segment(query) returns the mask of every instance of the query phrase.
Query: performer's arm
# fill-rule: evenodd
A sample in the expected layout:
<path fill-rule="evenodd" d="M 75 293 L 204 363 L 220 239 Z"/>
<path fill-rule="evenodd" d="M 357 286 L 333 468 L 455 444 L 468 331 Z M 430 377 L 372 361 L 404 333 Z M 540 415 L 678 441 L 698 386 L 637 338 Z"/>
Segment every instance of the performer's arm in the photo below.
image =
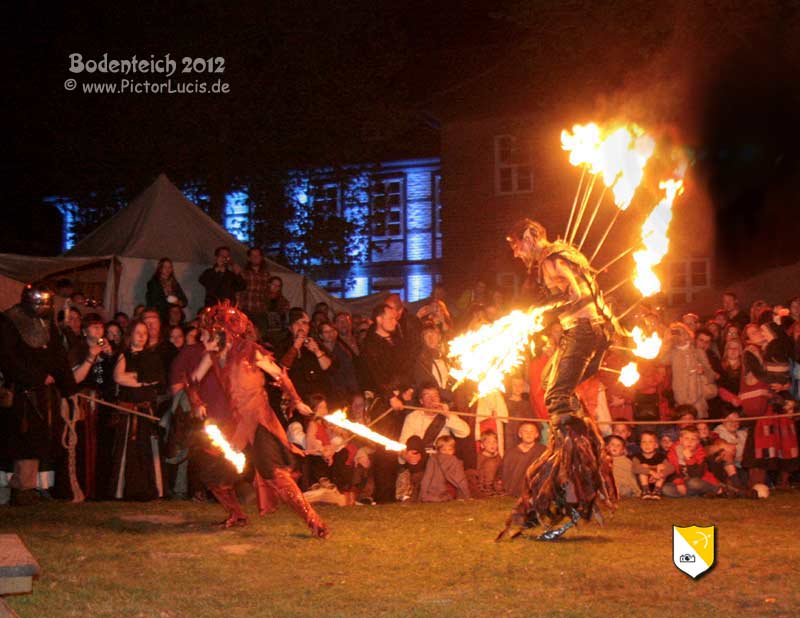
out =
<path fill-rule="evenodd" d="M 313 414 L 313 411 L 302 401 L 293 384 L 285 368 L 278 366 L 271 354 L 262 353 L 261 350 L 256 350 L 255 357 L 257 366 L 263 371 L 273 377 L 285 396 L 289 399 L 291 406 L 300 413 L 307 416 Z"/>
<path fill-rule="evenodd" d="M 190 380 L 195 383 L 199 383 L 206 375 L 213 365 L 213 360 L 209 353 L 205 353 L 199 364 L 189 376 Z"/>

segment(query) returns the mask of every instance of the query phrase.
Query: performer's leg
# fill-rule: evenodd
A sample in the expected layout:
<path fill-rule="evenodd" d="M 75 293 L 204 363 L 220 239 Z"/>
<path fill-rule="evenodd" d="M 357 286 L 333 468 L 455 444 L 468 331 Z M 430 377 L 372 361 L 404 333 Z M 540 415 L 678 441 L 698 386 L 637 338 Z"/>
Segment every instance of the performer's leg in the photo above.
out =
<path fill-rule="evenodd" d="M 253 482 L 257 495 L 259 514 L 262 516 L 276 511 L 277 507 L 278 498 L 274 491 L 273 487 L 257 472 L 255 472 Z"/>
<path fill-rule="evenodd" d="M 563 333 L 558 349 L 551 360 L 551 370 L 545 394 L 545 404 L 551 417 L 577 413 L 580 409 L 580 403 L 575 393 L 575 389 L 583 378 L 596 352 L 597 336 L 591 325 L 580 321 L 576 326 Z"/>
<path fill-rule="evenodd" d="M 228 512 L 229 516 L 221 525 L 227 528 L 246 525 L 247 517 L 243 512 L 234 488 L 232 485 L 212 485 L 208 487 L 217 500 Z"/>
<path fill-rule="evenodd" d="M 323 521 L 305 498 L 290 473 L 284 445 L 260 424 L 255 433 L 252 451 L 252 459 L 255 469 L 278 498 L 298 514 L 306 523 L 314 535 L 320 538 L 326 538 L 329 534 L 329 530 Z"/>

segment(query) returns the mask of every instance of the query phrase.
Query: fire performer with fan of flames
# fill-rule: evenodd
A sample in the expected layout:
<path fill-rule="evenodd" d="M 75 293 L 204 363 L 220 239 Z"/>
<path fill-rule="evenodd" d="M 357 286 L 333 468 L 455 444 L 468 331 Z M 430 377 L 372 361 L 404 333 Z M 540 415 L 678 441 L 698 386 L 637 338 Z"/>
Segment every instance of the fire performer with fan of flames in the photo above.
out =
<path fill-rule="evenodd" d="M 189 377 L 189 396 L 196 414 L 205 417 L 204 405 L 194 387 L 211 371 L 216 374 L 224 390 L 229 416 L 217 419 L 218 425 L 206 426 L 206 432 L 214 448 L 205 448 L 207 456 L 201 458 L 204 479 L 229 513 L 226 525 L 242 525 L 247 521 L 231 488 L 237 476 L 232 464 L 242 466 L 244 452 L 256 470 L 261 512 L 273 509 L 277 500 L 286 504 L 302 518 L 317 538 L 329 537 L 329 529 L 305 498 L 290 473 L 291 454 L 303 454 L 289 443 L 285 432 L 269 403 L 265 387 L 265 373 L 271 376 L 294 408 L 307 416 L 313 412 L 302 402 L 285 370 L 277 365 L 272 355 L 249 337 L 253 326 L 243 313 L 226 302 L 206 309 L 202 316 L 200 327 L 206 354 Z M 207 452 L 223 451 L 225 459 Z"/>
<path fill-rule="evenodd" d="M 498 538 L 502 538 L 513 527 L 518 528 L 515 537 L 527 528 L 542 524 L 546 529 L 538 538 L 542 540 L 556 540 L 582 518 L 600 517 L 596 502 L 600 500 L 612 507 L 618 499 L 612 473 L 610 459 L 605 453 L 601 436 L 593 419 L 584 414 L 575 390 L 579 383 L 595 374 L 598 370 L 609 341 L 610 331 L 615 328 L 624 333 L 602 298 L 587 260 L 575 247 L 562 241 L 548 242 L 545 227 L 526 218 L 516 224 L 507 238 L 516 256 L 522 260 L 530 272 L 537 265 L 540 282 L 551 294 L 563 332 L 559 347 L 551 360 L 550 370 L 546 380 L 545 403 L 550 414 L 552 430 L 546 452 L 527 471 L 522 497 L 509 518 L 505 529 Z M 569 520 L 558 528 L 552 527 L 565 519 Z"/>

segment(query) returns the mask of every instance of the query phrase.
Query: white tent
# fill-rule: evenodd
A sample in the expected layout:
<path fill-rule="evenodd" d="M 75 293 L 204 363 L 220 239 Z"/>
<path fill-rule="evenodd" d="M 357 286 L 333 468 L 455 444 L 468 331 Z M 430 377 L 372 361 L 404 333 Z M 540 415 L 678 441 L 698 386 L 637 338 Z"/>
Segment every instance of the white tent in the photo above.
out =
<path fill-rule="evenodd" d="M 243 265 L 246 260 L 246 247 L 189 200 L 165 175 L 161 173 L 154 183 L 128 205 L 101 225 L 63 256 L 74 258 L 112 258 L 120 266 L 118 274 L 114 269 L 109 269 L 103 304 L 111 312 L 119 310 L 130 313 L 137 304 L 144 302 L 147 281 L 154 274 L 158 258 L 169 257 L 173 262 L 176 275 L 188 298 L 190 313 L 202 306 L 205 292 L 198 281 L 199 275 L 214 262 L 214 249 L 223 245 L 230 248 L 233 260 Z M 293 306 L 302 306 L 311 309 L 318 302 L 327 302 L 334 310 L 365 311 L 375 299 L 346 301 L 333 297 L 312 281 L 274 262 L 268 261 L 269 271 L 283 278 L 285 295 Z"/>

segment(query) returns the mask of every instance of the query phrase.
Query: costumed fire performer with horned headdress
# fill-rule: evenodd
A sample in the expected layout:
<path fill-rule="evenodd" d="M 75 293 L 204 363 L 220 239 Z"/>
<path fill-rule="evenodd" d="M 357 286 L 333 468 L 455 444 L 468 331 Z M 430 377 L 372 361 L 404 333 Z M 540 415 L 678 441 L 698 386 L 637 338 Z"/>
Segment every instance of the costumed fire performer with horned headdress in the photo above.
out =
<path fill-rule="evenodd" d="M 559 346 L 551 360 L 545 387 L 545 403 L 551 419 L 551 431 L 547 450 L 527 471 L 522 495 L 499 539 L 513 527 L 519 528 L 517 535 L 523 530 L 540 524 L 547 528 L 538 538 L 544 540 L 557 539 L 582 518 L 600 517 L 596 502 L 601 501 L 612 508 L 618 499 L 610 459 L 605 453 L 603 440 L 592 418 L 584 412 L 575 391 L 577 385 L 598 371 L 616 321 L 604 302 L 586 258 L 572 245 L 560 241 L 548 242 L 545 227 L 526 218 L 516 224 L 508 237 L 515 256 L 523 260 L 529 272 L 537 266 L 539 283 L 549 292 L 563 330 Z M 566 518 L 567 522 L 557 528 L 550 528 Z"/>
<path fill-rule="evenodd" d="M 265 388 L 265 373 L 271 376 L 293 408 L 306 415 L 313 414 L 309 407 L 302 402 L 285 370 L 277 365 L 272 355 L 251 338 L 253 327 L 246 315 L 226 302 L 206 309 L 201 319 L 202 340 L 207 352 L 189 378 L 189 396 L 195 410 L 204 407 L 192 385 L 200 382 L 210 370 L 216 374 L 224 390 L 230 416 L 216 419 L 217 425 L 205 426 L 212 444 L 223 451 L 226 459 L 234 461 L 242 472 L 245 452 L 256 471 L 261 512 L 273 510 L 275 501 L 282 501 L 302 518 L 317 538 L 329 537 L 329 529 L 303 495 L 290 473 L 291 453 L 302 454 L 290 445 L 285 432 L 269 402 Z M 205 480 L 230 515 L 226 525 L 242 525 L 246 521 L 232 487 L 237 475 L 218 457 L 211 457 L 206 447 L 206 476 Z"/>

